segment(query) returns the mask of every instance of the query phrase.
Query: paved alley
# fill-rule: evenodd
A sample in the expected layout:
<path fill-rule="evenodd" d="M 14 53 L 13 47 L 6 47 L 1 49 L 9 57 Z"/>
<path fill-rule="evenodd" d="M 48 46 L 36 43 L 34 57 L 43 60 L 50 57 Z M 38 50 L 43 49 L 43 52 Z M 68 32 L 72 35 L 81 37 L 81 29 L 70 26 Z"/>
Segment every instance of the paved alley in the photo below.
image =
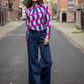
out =
<path fill-rule="evenodd" d="M 50 42 L 50 46 L 52 58 L 53 63 L 52 65 L 51 80 L 51 84 L 84 84 L 84 55 L 80 50 L 76 48 L 65 38 L 60 33 L 60 32 L 52 27 L 51 32 Z M 28 64 L 27 49 L 25 45 L 25 34 L 26 28 L 25 23 L 23 24 L 7 34 L 6 35 L 4 38 L 0 39 L 0 84 L 28 84 Z M 40 58 L 40 53 L 39 56 Z"/>

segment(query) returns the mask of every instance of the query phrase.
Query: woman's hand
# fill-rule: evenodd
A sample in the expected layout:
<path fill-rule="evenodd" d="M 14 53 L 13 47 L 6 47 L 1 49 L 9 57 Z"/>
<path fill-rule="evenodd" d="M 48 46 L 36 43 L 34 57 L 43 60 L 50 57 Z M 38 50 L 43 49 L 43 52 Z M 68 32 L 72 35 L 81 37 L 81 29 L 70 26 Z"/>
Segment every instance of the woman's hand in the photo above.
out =
<path fill-rule="evenodd" d="M 45 38 L 44 41 L 44 45 L 47 45 L 49 43 L 49 39 L 47 38 Z"/>
<path fill-rule="evenodd" d="M 26 43 L 26 48 L 27 46 L 27 41 Z"/>
<path fill-rule="evenodd" d="M 47 38 L 45 38 L 44 41 L 44 45 L 47 45 L 49 43 L 49 39 Z M 27 46 L 27 41 L 26 43 L 26 48 Z"/>

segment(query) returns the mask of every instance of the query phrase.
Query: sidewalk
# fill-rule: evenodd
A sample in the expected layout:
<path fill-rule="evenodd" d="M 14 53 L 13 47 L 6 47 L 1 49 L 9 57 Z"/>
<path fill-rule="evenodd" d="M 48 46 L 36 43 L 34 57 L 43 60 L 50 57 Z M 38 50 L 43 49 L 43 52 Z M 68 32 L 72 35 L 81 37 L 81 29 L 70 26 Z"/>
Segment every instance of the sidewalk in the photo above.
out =
<path fill-rule="evenodd" d="M 24 23 L 26 22 L 23 20 L 19 20 L 21 21 L 13 21 L 9 22 L 5 25 L 4 26 L 0 26 L 0 40 L 6 36 L 8 35 L 6 34 L 12 31 L 17 28 Z"/>
<path fill-rule="evenodd" d="M 70 41 L 68 42 L 70 42 L 77 48 L 79 48 L 83 53 L 84 51 L 84 32 L 83 32 L 80 30 L 76 28 L 75 23 L 63 23 L 57 22 L 54 20 L 52 21 L 51 22 L 52 27 L 61 32 L 62 35 Z"/>

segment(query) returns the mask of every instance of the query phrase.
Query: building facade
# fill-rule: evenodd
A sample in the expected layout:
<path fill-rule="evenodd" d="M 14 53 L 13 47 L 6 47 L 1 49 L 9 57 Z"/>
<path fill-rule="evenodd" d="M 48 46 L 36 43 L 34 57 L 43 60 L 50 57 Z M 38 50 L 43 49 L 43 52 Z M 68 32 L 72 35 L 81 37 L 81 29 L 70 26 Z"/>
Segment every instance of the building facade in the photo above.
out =
<path fill-rule="evenodd" d="M 63 22 L 75 22 L 76 20 L 76 0 L 58 0 L 57 5 L 58 3 L 58 10 L 57 14 L 58 12 L 57 17 L 58 21 Z"/>
<path fill-rule="evenodd" d="M 15 20 L 19 20 L 20 19 L 19 10 L 19 0 L 0 0 L 0 25 L 5 25 L 8 21 Z"/>
<path fill-rule="evenodd" d="M 8 21 L 15 20 L 19 20 L 20 19 L 19 14 L 19 0 L 4 0 L 6 1 L 5 5 L 6 3 L 7 11 L 7 19 Z"/>
<path fill-rule="evenodd" d="M 55 15 L 53 8 L 52 6 L 51 11 L 52 14 L 51 14 L 54 18 L 52 19 L 56 18 L 57 14 L 57 12 Z M 57 4 L 57 0 L 51 0 L 52 4 Z"/>
<path fill-rule="evenodd" d="M 83 30 L 84 32 L 84 0 L 77 0 L 76 5 L 76 24 L 77 28 L 79 28 Z"/>
<path fill-rule="evenodd" d="M 26 15 L 25 14 L 25 10 L 26 8 L 22 2 L 23 2 L 23 0 L 19 0 L 19 5 L 20 15 L 20 19 L 25 19 Z"/>
<path fill-rule="evenodd" d="M 2 26 L 7 23 L 6 12 L 6 8 L 4 4 L 5 0 L 0 0 L 0 26 Z"/>

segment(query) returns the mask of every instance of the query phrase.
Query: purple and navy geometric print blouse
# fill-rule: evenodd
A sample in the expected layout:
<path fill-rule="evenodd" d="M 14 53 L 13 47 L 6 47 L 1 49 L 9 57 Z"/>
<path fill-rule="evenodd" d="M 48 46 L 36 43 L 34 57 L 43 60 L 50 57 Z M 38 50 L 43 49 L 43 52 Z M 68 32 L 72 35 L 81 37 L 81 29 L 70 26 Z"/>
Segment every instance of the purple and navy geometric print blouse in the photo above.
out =
<path fill-rule="evenodd" d="M 26 9 L 25 14 L 26 12 L 26 24 L 27 28 L 26 33 L 26 42 L 28 39 L 28 33 L 30 29 L 33 30 L 40 31 L 45 29 L 46 31 L 46 38 L 49 38 L 50 40 L 50 33 L 51 29 L 50 20 L 50 14 L 48 9 L 48 5 L 46 4 L 41 5 L 37 4 L 38 5 L 32 5 L 32 7 Z"/>

